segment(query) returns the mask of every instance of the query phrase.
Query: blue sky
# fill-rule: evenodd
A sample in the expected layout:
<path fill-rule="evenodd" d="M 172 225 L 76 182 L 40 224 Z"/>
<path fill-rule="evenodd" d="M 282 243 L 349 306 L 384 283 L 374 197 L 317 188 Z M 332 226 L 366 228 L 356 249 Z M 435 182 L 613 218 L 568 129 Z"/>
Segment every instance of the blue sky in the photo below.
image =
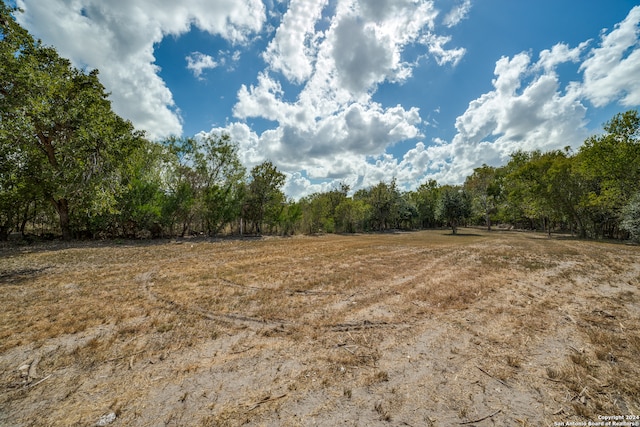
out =
<path fill-rule="evenodd" d="M 80 67 L 99 69 L 116 111 L 155 140 L 172 135 L 192 136 L 226 132 L 239 144 L 241 160 L 248 167 L 270 159 L 287 175 L 286 193 L 295 198 L 331 188 L 342 181 L 355 190 L 395 178 L 401 187 L 411 190 L 429 178 L 442 183 L 461 183 L 468 174 L 484 163 L 499 167 L 516 150 L 576 148 L 615 114 L 640 105 L 640 8 L 636 1 L 403 0 L 232 0 L 161 2 L 150 0 L 48 0 L 18 0 L 20 24 Z"/>

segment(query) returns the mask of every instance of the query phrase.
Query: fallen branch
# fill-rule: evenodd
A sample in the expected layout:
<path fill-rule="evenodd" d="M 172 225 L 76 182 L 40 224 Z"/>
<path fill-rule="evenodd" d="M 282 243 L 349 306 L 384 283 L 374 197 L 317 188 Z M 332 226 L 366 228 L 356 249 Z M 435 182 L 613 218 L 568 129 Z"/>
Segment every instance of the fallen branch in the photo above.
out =
<path fill-rule="evenodd" d="M 355 347 L 353 346 L 345 346 L 347 345 L 339 347 L 342 348 L 352 354 L 355 355 L 355 352 L 348 348 L 349 347 Z M 356 348 L 358 347 L 356 346 L 355 346 Z"/>
<path fill-rule="evenodd" d="M 306 290 L 291 290 L 288 295 L 299 294 L 321 295 L 335 295 L 335 292 L 324 291 Z"/>
<path fill-rule="evenodd" d="M 463 422 L 459 423 L 459 425 L 464 425 L 477 423 L 492 417 L 496 415 L 501 412 L 501 409 L 498 410 L 491 414 L 481 418 L 475 420 Z"/>
<path fill-rule="evenodd" d="M 35 383 L 31 384 L 26 387 L 31 388 L 32 388 L 38 385 L 46 380 L 52 376 L 52 374 L 49 374 L 49 375 L 40 380 Z"/>
<path fill-rule="evenodd" d="M 511 388 L 508 384 L 492 375 L 483 369 L 477 366 L 476 366 L 479 370 L 487 375 L 492 378 L 504 385 L 505 387 L 510 388 Z"/>
<path fill-rule="evenodd" d="M 231 352 L 230 354 L 240 354 L 248 351 L 254 348 L 256 346 L 250 346 L 250 347 L 240 350 Z"/>
<path fill-rule="evenodd" d="M 283 398 L 288 394 L 284 394 L 279 396 L 274 397 L 268 396 L 263 399 L 255 404 L 250 408 L 246 411 L 249 412 L 255 409 L 261 405 L 265 403 Z"/>

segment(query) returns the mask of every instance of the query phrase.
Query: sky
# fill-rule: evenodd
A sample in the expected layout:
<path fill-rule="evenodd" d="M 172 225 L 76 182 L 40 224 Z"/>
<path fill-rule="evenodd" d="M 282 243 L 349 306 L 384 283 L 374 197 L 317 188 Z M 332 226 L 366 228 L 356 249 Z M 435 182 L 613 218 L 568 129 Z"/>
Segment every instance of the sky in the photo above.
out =
<path fill-rule="evenodd" d="M 410 191 L 431 178 L 442 184 L 462 184 L 475 167 L 504 165 L 514 151 L 577 149 L 588 136 L 602 132 L 602 125 L 616 114 L 640 106 L 640 7 L 637 1 L 612 0 L 148 0 L 17 0 L 19 24 L 84 70 L 98 69 L 116 112 L 155 141 L 172 136 L 199 137 L 228 133 L 238 145 L 241 160 L 248 169 L 269 159 L 287 176 L 284 192 L 294 199 L 335 188 L 342 182 L 354 191 L 394 179 L 401 189 Z"/>

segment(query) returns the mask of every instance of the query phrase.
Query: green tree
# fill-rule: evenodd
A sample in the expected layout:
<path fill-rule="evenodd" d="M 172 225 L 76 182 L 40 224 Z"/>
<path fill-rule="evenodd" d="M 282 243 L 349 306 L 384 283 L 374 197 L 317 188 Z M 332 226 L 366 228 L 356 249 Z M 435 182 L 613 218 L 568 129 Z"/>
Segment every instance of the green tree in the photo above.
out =
<path fill-rule="evenodd" d="M 116 229 L 114 234 L 125 235 L 132 238 L 139 233 L 148 232 L 153 237 L 160 237 L 163 233 L 163 208 L 166 201 L 166 195 L 164 189 L 165 166 L 169 160 L 170 154 L 166 147 L 159 143 L 146 141 L 139 149 L 132 153 L 126 163 L 126 171 L 123 175 L 123 185 L 125 190 L 119 194 L 117 222 L 112 226 Z"/>
<path fill-rule="evenodd" d="M 584 178 L 587 190 L 581 204 L 588 213 L 593 225 L 593 233 L 597 236 L 607 235 L 611 237 L 615 237 L 619 224 L 623 207 L 628 204 L 633 194 L 638 191 L 640 179 L 640 116 L 636 110 L 632 110 L 617 114 L 608 122 L 604 126 L 605 133 L 588 138 L 578 152 L 578 168 Z"/>
<path fill-rule="evenodd" d="M 392 227 L 397 226 L 399 217 L 399 205 L 400 193 L 398 189 L 394 178 L 389 184 L 381 181 L 375 186 L 368 190 L 367 201 L 371 207 L 370 212 L 370 219 L 374 230 L 381 231 Z"/>
<path fill-rule="evenodd" d="M 277 170 L 276 166 L 270 161 L 266 161 L 251 169 L 244 207 L 244 216 L 252 225 L 255 232 L 261 233 L 264 223 L 273 228 L 277 223 L 286 201 L 286 197 L 281 190 L 285 182 L 286 178 L 284 174 Z"/>
<path fill-rule="evenodd" d="M 545 178 L 546 187 L 545 195 L 548 197 L 550 205 L 556 219 L 568 225 L 572 233 L 577 229 L 581 236 L 585 236 L 586 232 L 584 224 L 585 223 L 584 210 L 580 208 L 580 201 L 585 193 L 584 184 L 584 179 L 577 170 L 577 164 L 576 157 L 569 155 L 569 151 L 567 148 L 564 153 L 560 151 L 556 151 L 547 153 L 551 163 L 545 172 Z"/>
<path fill-rule="evenodd" d="M 640 191 L 633 196 L 628 204 L 623 208 L 622 217 L 621 228 L 629 232 L 632 239 L 640 244 Z"/>
<path fill-rule="evenodd" d="M 331 200 L 328 193 L 315 193 L 301 199 L 300 203 L 303 214 L 303 228 L 306 233 L 313 234 L 323 232 L 335 232 L 335 223 L 331 213 Z"/>
<path fill-rule="evenodd" d="M 344 198 L 336 208 L 337 225 L 340 231 L 348 233 L 354 233 L 366 230 L 366 224 L 370 214 L 371 207 L 363 199 Z"/>
<path fill-rule="evenodd" d="M 208 234 L 216 234 L 227 224 L 236 218 L 240 213 L 243 191 L 242 187 L 245 179 L 246 170 L 239 160 L 237 144 L 233 143 L 228 134 L 211 135 L 199 141 L 198 149 L 203 155 L 197 158 L 196 167 L 199 173 L 205 177 L 203 193 L 203 217 Z"/>
<path fill-rule="evenodd" d="M 30 169 L 26 162 L 28 160 L 23 157 L 13 144 L 0 144 L 0 151 L 0 196 L 0 241 L 4 241 L 8 239 L 10 232 L 18 228 L 24 233 L 24 227 L 31 216 L 35 214 L 36 200 L 35 190 L 31 187 L 26 175 Z M 1 135 L 0 140 L 5 140 Z"/>
<path fill-rule="evenodd" d="M 394 227 L 399 229 L 408 230 L 412 229 L 415 221 L 419 216 L 417 207 L 413 201 L 410 193 L 401 193 L 396 200 L 395 211 L 392 217 L 395 219 L 395 223 Z"/>
<path fill-rule="evenodd" d="M 491 217 L 496 211 L 496 206 L 500 188 L 496 179 L 496 169 L 485 164 L 478 168 L 474 169 L 473 174 L 468 177 L 465 182 L 464 187 L 469 193 L 473 199 L 476 208 L 483 218 L 488 231 L 491 231 L 492 222 Z"/>
<path fill-rule="evenodd" d="M 295 231 L 303 217 L 303 212 L 301 204 L 293 201 L 294 200 L 289 200 L 284 206 L 280 214 L 279 221 L 282 228 L 281 233 L 286 236 L 294 234 Z"/>
<path fill-rule="evenodd" d="M 174 233 L 176 224 L 179 230 L 178 234 L 183 237 L 192 225 L 198 211 L 196 204 L 198 200 L 198 191 L 204 186 L 203 177 L 199 176 L 194 166 L 196 162 L 197 150 L 197 142 L 192 138 L 179 138 L 173 137 L 163 142 L 168 151 L 167 161 L 164 166 L 165 172 L 165 188 L 166 194 L 162 208 L 162 216 L 166 227 L 170 230 L 170 234 Z"/>
<path fill-rule="evenodd" d="M 37 197 L 50 203 L 56 211 L 63 238 L 71 238 L 73 225 L 82 227 L 92 216 L 115 211 L 116 195 L 120 189 L 119 165 L 141 143 L 143 134 L 135 132 L 131 123 L 120 118 L 112 111 L 108 96 L 99 80 L 97 70 L 86 73 L 71 66 L 69 61 L 60 57 L 53 48 L 43 46 L 18 25 L 11 14 L 16 12 L 2 3 L 0 7 L 0 130 L 1 145 L 12 144 L 23 162 L 18 166 L 24 170 L 14 175 L 25 181 L 25 185 L 37 191 Z"/>
<path fill-rule="evenodd" d="M 430 179 L 422 184 L 414 191 L 409 195 L 417 211 L 417 218 L 420 228 L 433 228 L 438 225 L 438 221 L 436 213 L 441 190 L 436 180 Z"/>
<path fill-rule="evenodd" d="M 529 152 L 517 151 L 511 155 L 509 162 L 498 171 L 499 181 L 501 185 L 500 212 L 499 216 L 505 222 L 524 228 L 535 229 L 538 222 L 543 216 L 546 202 L 538 196 L 541 186 L 540 165 L 536 165 L 536 160 L 543 156 L 540 151 Z"/>
<path fill-rule="evenodd" d="M 343 226 L 343 220 L 337 212 L 337 207 L 346 200 L 349 189 L 348 185 L 341 183 L 335 188 L 329 191 L 321 193 L 315 193 L 302 199 L 301 204 L 303 211 L 303 228 L 309 233 L 325 232 L 332 233 L 336 231 L 344 231 Z"/>
<path fill-rule="evenodd" d="M 170 228 L 176 223 L 180 224 L 180 235 L 182 236 L 189 230 L 195 227 L 210 234 L 215 234 L 238 216 L 240 212 L 244 188 L 245 170 L 239 159 L 237 146 L 227 134 L 216 134 L 201 138 L 171 138 L 165 143 L 171 154 L 171 161 L 166 164 L 168 178 L 167 183 L 168 194 L 165 209 L 165 217 L 169 218 Z"/>
<path fill-rule="evenodd" d="M 458 187 L 447 186 L 442 188 L 442 190 L 437 210 L 437 217 L 442 221 L 448 224 L 452 229 L 452 234 L 457 234 L 457 230 L 460 224 L 470 217 L 472 212 L 471 197 L 462 188 Z"/>

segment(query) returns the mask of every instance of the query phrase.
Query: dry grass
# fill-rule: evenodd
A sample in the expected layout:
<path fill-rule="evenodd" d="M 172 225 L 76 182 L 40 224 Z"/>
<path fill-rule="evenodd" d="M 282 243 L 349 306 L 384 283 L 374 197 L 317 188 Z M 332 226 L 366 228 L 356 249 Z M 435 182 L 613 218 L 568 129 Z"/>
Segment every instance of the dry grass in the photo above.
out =
<path fill-rule="evenodd" d="M 120 425 L 264 425 L 353 424 L 448 425 L 477 420 L 489 414 L 497 425 L 535 425 L 572 420 L 596 420 L 597 415 L 623 415 L 640 413 L 640 290 L 640 247 L 548 238 L 539 235 L 466 230 L 470 233 L 454 237 L 443 231 L 388 234 L 209 241 L 98 243 L 0 249 L 0 425 L 94 425 L 101 416 L 114 412 Z"/>

